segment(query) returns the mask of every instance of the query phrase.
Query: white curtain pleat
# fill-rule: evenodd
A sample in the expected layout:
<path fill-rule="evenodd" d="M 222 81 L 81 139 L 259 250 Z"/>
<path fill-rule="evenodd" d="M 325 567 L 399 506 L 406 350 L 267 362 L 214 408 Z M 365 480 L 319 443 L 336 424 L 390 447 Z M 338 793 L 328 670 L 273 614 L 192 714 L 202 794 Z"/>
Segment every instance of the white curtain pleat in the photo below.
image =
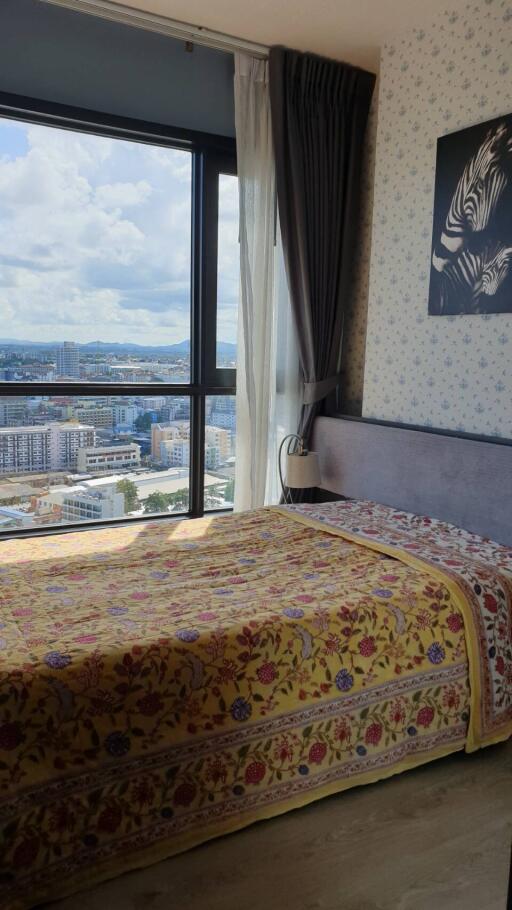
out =
<path fill-rule="evenodd" d="M 240 255 L 241 283 L 237 359 L 237 426 L 235 492 L 235 511 L 254 508 L 279 499 L 277 472 L 277 450 L 282 436 L 296 428 L 300 407 L 300 390 L 298 360 L 279 233 L 276 229 L 276 201 L 267 62 L 242 54 L 235 54 L 235 115 L 240 206 Z"/>
<path fill-rule="evenodd" d="M 301 407 L 301 388 L 298 350 L 294 320 L 289 297 L 285 264 L 280 231 L 278 222 L 274 259 L 274 292 L 272 357 L 269 369 L 271 374 L 271 392 L 269 404 L 268 425 L 267 468 L 265 498 L 265 505 L 279 502 L 282 493 L 279 480 L 278 463 L 279 446 L 284 436 L 297 431 Z"/>

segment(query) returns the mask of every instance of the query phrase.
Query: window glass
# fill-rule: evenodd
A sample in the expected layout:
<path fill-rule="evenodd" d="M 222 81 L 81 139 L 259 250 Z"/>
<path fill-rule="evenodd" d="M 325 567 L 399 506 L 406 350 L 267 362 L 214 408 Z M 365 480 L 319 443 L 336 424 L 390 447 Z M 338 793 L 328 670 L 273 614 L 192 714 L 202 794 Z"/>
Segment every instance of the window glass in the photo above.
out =
<path fill-rule="evenodd" d="M 33 101 L 24 121 L 18 107 L 0 115 L 0 306 L 3 319 L 0 335 L 0 535 L 80 524 L 172 515 L 200 516 L 204 510 L 231 509 L 234 496 L 236 349 L 239 287 L 238 188 L 234 142 L 226 138 L 172 131 L 166 127 L 98 115 Z M 192 326 L 202 348 L 191 352 Z"/>
<path fill-rule="evenodd" d="M 190 420 L 190 399 L 186 396 L 151 395 L 145 396 L 61 396 L 57 394 L 47 397 L 0 397 L 0 530 L 37 528 L 87 521 L 102 521 L 164 513 L 183 513 L 189 509 Z"/>
<path fill-rule="evenodd" d="M 187 151 L 0 118 L 0 308 L 3 316 L 0 344 L 0 381 L 182 383 L 190 381 L 190 279 L 192 154 Z"/>
<path fill-rule="evenodd" d="M 217 298 L 217 335 L 216 364 L 218 368 L 235 368 L 240 279 L 239 220 L 239 206 L 238 179 L 236 175 L 219 174 L 218 231 Z"/>
<path fill-rule="evenodd" d="M 233 508 L 234 499 L 236 422 L 236 408 L 235 397 L 230 395 L 206 397 L 205 454 L 204 505 L 205 511 Z"/>

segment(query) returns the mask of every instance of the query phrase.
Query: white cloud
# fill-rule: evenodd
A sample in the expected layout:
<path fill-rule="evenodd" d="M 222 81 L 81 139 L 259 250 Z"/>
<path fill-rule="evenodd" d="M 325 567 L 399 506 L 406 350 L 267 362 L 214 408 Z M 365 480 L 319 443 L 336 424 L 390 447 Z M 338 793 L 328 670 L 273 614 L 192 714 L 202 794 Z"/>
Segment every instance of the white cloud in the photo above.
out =
<path fill-rule="evenodd" d="M 19 155 L 11 155 L 5 121 L 0 120 L 0 222 L 2 245 L 0 252 L 0 302 L 3 337 L 35 338 L 50 341 L 64 338 L 84 342 L 95 340 L 130 341 L 163 344 L 181 340 L 189 335 L 191 187 L 191 155 L 187 152 L 34 125 L 23 125 L 26 143 Z M 222 244 L 219 254 L 220 291 L 232 311 L 237 296 L 237 214 L 232 192 L 221 185 Z M 222 320 L 222 340 L 234 340 L 233 319 L 226 308 Z"/>
<path fill-rule="evenodd" d="M 147 200 L 152 191 L 150 184 L 145 180 L 141 180 L 136 183 L 123 183 L 105 184 L 97 187 L 95 191 L 94 198 L 97 205 L 104 209 L 122 209 L 133 206 L 136 206 Z"/>

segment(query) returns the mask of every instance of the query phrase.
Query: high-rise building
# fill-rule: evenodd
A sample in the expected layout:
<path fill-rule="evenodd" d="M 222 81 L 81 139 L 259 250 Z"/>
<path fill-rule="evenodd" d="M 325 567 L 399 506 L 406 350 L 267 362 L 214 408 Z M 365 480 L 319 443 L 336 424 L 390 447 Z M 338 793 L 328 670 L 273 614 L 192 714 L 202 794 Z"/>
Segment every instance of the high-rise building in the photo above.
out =
<path fill-rule="evenodd" d="M 49 470 L 50 461 L 49 456 L 49 436 L 47 427 L 32 427 L 16 428 L 10 428 L 0 429 L 0 473 L 36 472 Z"/>
<path fill-rule="evenodd" d="M 78 449 L 95 446 L 96 435 L 94 426 L 75 423 L 67 423 L 65 424 L 49 424 L 46 428 L 49 434 L 50 470 L 76 469 Z"/>
<path fill-rule="evenodd" d="M 75 468 L 79 447 L 95 446 L 95 427 L 78 424 L 48 424 L 43 426 L 23 427 L 12 427 L 0 429 L 0 473 L 5 474 L 12 473 L 56 471 Z"/>
<path fill-rule="evenodd" d="M 80 357 L 78 345 L 74 342 L 64 342 L 62 346 L 57 349 L 56 366 L 56 374 L 61 377 L 80 378 Z"/>

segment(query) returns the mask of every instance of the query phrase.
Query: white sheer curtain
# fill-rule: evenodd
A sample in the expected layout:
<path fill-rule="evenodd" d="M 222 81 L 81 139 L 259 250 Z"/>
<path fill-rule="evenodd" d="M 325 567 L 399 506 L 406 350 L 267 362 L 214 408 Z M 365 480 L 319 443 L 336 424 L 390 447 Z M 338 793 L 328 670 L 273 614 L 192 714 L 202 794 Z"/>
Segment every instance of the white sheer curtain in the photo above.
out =
<path fill-rule="evenodd" d="M 268 81 L 268 63 L 245 54 L 235 54 L 235 113 L 240 209 L 240 238 L 241 286 L 237 357 L 237 428 L 235 494 L 235 510 L 254 508 L 279 499 L 277 471 L 277 450 L 282 436 L 296 429 L 300 406 L 300 393 L 298 359 L 276 214 L 275 180 Z"/>

